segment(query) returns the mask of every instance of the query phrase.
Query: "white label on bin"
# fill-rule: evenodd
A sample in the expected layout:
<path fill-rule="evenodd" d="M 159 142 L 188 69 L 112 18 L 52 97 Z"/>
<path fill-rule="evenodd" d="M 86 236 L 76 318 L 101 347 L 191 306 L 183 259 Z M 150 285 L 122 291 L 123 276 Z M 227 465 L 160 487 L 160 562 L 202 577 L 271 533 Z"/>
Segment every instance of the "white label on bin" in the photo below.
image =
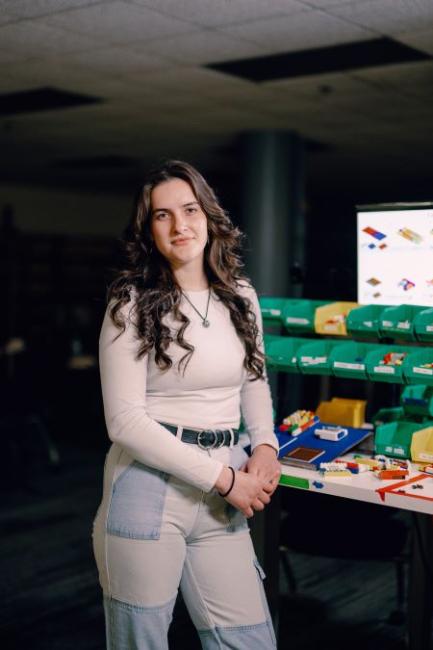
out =
<path fill-rule="evenodd" d="M 313 364 L 326 363 L 327 359 L 327 357 L 326 356 L 320 357 L 312 357 L 308 356 L 306 357 L 305 356 L 301 357 L 301 363 Z"/>
<path fill-rule="evenodd" d="M 289 324 L 309 324 L 309 320 L 305 318 L 296 317 L 292 317 L 288 316 L 290 317 L 286 317 L 286 323 Z"/>
<path fill-rule="evenodd" d="M 429 368 L 415 367 L 413 367 L 413 372 L 419 374 L 429 375 L 433 375 L 433 369 Z"/>
<path fill-rule="evenodd" d="M 276 316 L 280 316 L 281 314 L 281 310 L 271 308 L 271 309 L 268 310 L 271 315 Z"/>
<path fill-rule="evenodd" d="M 425 329 L 427 330 L 425 331 L 432 332 L 433 330 L 433 325 L 427 325 Z"/>
<path fill-rule="evenodd" d="M 395 370 L 393 367 L 387 366 L 377 366 L 375 367 L 374 368 L 374 372 L 378 373 L 387 374 L 395 374 Z"/>
<path fill-rule="evenodd" d="M 385 320 L 383 321 L 382 322 L 382 326 L 385 327 L 393 327 L 393 322 L 391 321 Z"/>
<path fill-rule="evenodd" d="M 410 322 L 408 321 L 402 321 L 397 323 L 397 328 L 400 329 L 405 330 L 409 330 L 410 328 Z"/>
<path fill-rule="evenodd" d="M 326 331 L 335 332 L 333 331 L 338 331 L 338 325 L 340 324 L 324 324 L 323 329 Z"/>
<path fill-rule="evenodd" d="M 366 327 L 371 328 L 373 327 L 373 322 L 371 321 L 363 321 L 363 325 Z"/>
<path fill-rule="evenodd" d="M 338 362 L 338 361 L 333 364 L 334 368 L 341 368 L 357 370 L 362 370 L 366 369 L 364 364 L 356 363 Z"/>
<path fill-rule="evenodd" d="M 297 358 L 296 360 L 296 356 L 293 356 L 291 360 L 292 363 L 295 364 L 296 364 Z"/>
<path fill-rule="evenodd" d="M 430 461 L 433 461 L 433 454 L 426 452 L 420 452 L 418 456 L 420 460 L 432 462 Z"/>

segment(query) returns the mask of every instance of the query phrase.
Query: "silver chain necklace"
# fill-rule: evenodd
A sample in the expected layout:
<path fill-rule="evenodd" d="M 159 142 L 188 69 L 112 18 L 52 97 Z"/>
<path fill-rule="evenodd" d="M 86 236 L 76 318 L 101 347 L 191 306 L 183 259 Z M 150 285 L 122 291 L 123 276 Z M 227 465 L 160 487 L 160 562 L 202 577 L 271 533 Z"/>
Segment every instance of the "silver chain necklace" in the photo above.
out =
<path fill-rule="evenodd" d="M 209 287 L 208 296 L 206 310 L 206 312 L 204 316 L 201 314 L 191 301 L 186 294 L 182 291 L 182 295 L 184 296 L 191 306 L 200 317 L 202 320 L 202 326 L 207 328 L 210 326 L 210 322 L 207 318 L 210 300 L 211 290 Z"/>

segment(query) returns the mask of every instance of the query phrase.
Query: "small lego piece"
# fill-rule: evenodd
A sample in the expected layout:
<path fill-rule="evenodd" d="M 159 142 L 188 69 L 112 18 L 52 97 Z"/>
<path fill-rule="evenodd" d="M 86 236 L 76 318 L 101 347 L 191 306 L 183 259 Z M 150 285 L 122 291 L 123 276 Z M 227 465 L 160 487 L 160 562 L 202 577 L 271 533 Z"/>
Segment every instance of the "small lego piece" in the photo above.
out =
<path fill-rule="evenodd" d="M 368 466 L 368 468 L 372 470 L 381 469 L 381 464 L 377 461 L 371 458 L 360 458 L 356 457 L 358 464 Z"/>
<path fill-rule="evenodd" d="M 426 465 L 420 470 L 423 472 L 428 474 L 433 475 L 433 465 Z"/>
<path fill-rule="evenodd" d="M 373 472 L 379 479 L 384 480 L 393 480 L 397 479 L 406 478 L 408 474 L 407 470 L 396 468 L 392 469 L 387 469 L 377 470 Z"/>
<path fill-rule="evenodd" d="M 299 409 L 283 419 L 283 423 L 279 427 L 279 431 L 285 431 L 295 436 L 300 434 L 308 428 L 319 422 L 319 418 L 311 411 Z"/>
<path fill-rule="evenodd" d="M 342 462 L 339 463 L 335 462 L 324 462 L 320 464 L 320 471 L 324 477 L 347 477 L 352 475 L 352 472 L 346 467 L 346 463 Z"/>
<path fill-rule="evenodd" d="M 379 365 L 396 366 L 400 366 L 403 362 L 403 361 L 407 354 L 406 352 L 390 352 L 385 354 L 383 358 L 379 363 Z"/>
<path fill-rule="evenodd" d="M 347 436 L 348 432 L 347 428 L 336 426 L 329 426 L 324 427 L 316 428 L 313 434 L 321 439 L 331 441 L 338 441 Z"/>
<path fill-rule="evenodd" d="M 326 470 L 323 474 L 324 477 L 332 477 L 343 478 L 352 476 L 352 473 L 348 470 L 339 470 L 341 471 L 333 470 Z"/>
<path fill-rule="evenodd" d="M 352 473 L 356 474 L 365 472 L 369 471 L 369 466 L 350 461 L 344 461 L 336 458 L 335 462 L 338 463 L 344 463 L 347 469 L 349 469 Z"/>

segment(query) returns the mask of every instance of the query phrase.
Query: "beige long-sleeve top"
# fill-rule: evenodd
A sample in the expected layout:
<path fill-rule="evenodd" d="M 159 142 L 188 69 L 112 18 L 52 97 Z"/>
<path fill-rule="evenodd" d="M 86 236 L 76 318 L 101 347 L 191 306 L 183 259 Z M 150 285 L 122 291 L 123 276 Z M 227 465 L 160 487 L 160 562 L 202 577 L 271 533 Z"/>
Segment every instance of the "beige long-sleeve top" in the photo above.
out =
<path fill-rule="evenodd" d="M 195 445 L 185 444 L 166 429 L 160 422 L 198 429 L 226 429 L 239 427 L 241 414 L 250 437 L 252 449 L 261 444 L 269 444 L 278 450 L 278 443 L 273 430 L 272 400 L 267 378 L 249 382 L 243 362 L 246 351 L 231 321 L 229 310 L 212 291 L 208 310 L 209 328 L 202 327 L 202 320 L 183 296 L 180 308 L 191 320 L 183 337 L 196 348 L 183 375 L 176 364 L 186 351 L 173 342 L 167 350 L 173 361 L 173 366 L 167 371 L 161 371 L 155 363 L 153 350 L 137 361 L 135 355 L 140 344 L 135 335 L 133 300 L 123 307 L 123 313 L 126 317 L 126 330 L 114 341 L 119 332 L 106 311 L 101 330 L 99 345 L 100 372 L 106 424 L 110 439 L 122 447 L 135 459 L 149 466 L 165 471 L 207 492 L 212 489 L 223 467 L 221 462 L 200 451 Z M 256 292 L 252 287 L 244 286 L 238 290 L 251 299 L 258 322 L 262 346 L 262 320 Z M 208 294 L 207 290 L 185 292 L 201 314 L 205 313 Z M 179 326 L 170 314 L 163 322 L 174 329 Z"/>

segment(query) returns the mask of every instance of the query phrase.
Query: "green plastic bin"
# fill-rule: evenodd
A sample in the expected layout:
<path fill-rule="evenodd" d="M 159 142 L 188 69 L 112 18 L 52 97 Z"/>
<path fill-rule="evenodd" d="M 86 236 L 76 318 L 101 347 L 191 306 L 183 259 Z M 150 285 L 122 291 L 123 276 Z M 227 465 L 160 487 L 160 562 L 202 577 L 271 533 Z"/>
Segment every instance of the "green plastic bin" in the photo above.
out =
<path fill-rule="evenodd" d="M 414 325 L 414 330 L 416 339 L 422 342 L 433 342 L 433 307 L 428 309 L 424 309 L 417 313 L 413 321 Z"/>
<path fill-rule="evenodd" d="M 404 360 L 403 367 L 403 372 L 406 382 L 412 384 L 423 384 L 433 386 L 433 348 L 426 348 L 426 349 L 413 352 Z"/>
<path fill-rule="evenodd" d="M 421 423 L 405 420 L 400 420 L 378 426 L 375 435 L 375 453 L 394 457 L 407 458 L 411 457 L 410 451 L 413 433 L 419 430 L 433 425 L 433 422 L 425 422 Z"/>
<path fill-rule="evenodd" d="M 314 333 L 314 324 L 315 312 L 318 307 L 328 303 L 330 301 L 323 301 L 300 299 L 291 299 L 286 301 L 285 305 L 283 307 L 281 319 L 286 331 L 292 334 L 309 333 Z"/>
<path fill-rule="evenodd" d="M 375 428 L 381 425 L 403 419 L 405 412 L 404 408 L 400 406 L 401 407 L 382 408 L 373 416 L 371 421 Z"/>
<path fill-rule="evenodd" d="M 271 323 L 273 324 L 281 322 L 281 317 L 283 308 L 287 298 L 277 297 L 259 296 L 259 303 L 261 311 L 264 324 Z"/>
<path fill-rule="evenodd" d="M 383 336 L 414 341 L 415 339 L 414 320 L 418 313 L 426 309 L 424 307 L 409 305 L 402 305 L 384 308 L 381 314 L 379 324 L 380 334 Z"/>
<path fill-rule="evenodd" d="M 305 343 L 305 339 L 298 339 L 290 337 L 277 336 L 265 337 L 264 342 L 265 343 L 266 365 L 268 369 L 272 370 L 298 373 L 297 356 L 297 350 Z"/>
<path fill-rule="evenodd" d="M 374 381 L 393 383 L 405 383 L 405 379 L 403 373 L 403 366 L 404 360 L 401 365 L 386 365 L 381 363 L 382 360 L 385 354 L 394 352 L 399 353 L 404 353 L 409 354 L 411 350 L 405 347 L 396 345 L 395 346 L 389 345 L 378 345 L 376 349 L 368 353 L 365 360 L 367 371 L 367 378 Z"/>
<path fill-rule="evenodd" d="M 347 316 L 346 324 L 347 330 L 350 335 L 355 337 L 370 338 L 376 339 L 380 337 L 380 332 L 379 328 L 381 315 L 386 306 L 380 305 L 365 305 L 360 307 L 352 309 Z"/>
<path fill-rule="evenodd" d="M 428 417 L 433 417 L 433 387 L 420 384 L 415 385 L 408 385 L 403 389 L 400 402 L 406 414 Z"/>
<path fill-rule="evenodd" d="M 367 379 L 367 370 L 365 360 L 368 353 L 377 349 L 377 346 L 354 342 L 341 343 L 334 346 L 329 357 L 329 361 L 332 372 L 335 376 L 346 378 L 350 378 Z"/>
<path fill-rule="evenodd" d="M 302 345 L 297 351 L 297 355 L 298 367 L 302 374 L 332 375 L 332 369 L 329 360 L 330 354 L 334 346 L 338 345 L 338 342 L 322 340 Z"/>

